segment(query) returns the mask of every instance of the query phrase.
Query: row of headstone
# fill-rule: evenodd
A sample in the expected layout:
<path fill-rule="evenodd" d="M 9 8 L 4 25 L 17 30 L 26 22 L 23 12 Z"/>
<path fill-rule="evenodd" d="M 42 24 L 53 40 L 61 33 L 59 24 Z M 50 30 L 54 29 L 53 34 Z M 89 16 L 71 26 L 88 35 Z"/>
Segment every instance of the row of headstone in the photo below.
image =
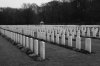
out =
<path fill-rule="evenodd" d="M 40 29 L 41 27 L 37 28 L 35 27 L 36 30 L 32 31 L 28 29 L 27 30 L 23 29 L 24 30 L 23 34 L 25 34 L 25 35 L 34 35 L 34 33 L 31 33 L 36 31 L 37 34 L 36 35 L 37 35 L 37 38 L 42 39 L 47 41 L 52 42 L 57 44 L 66 45 L 66 39 L 68 39 L 68 46 L 72 47 L 73 43 L 72 42 L 73 42 L 73 38 L 75 38 L 76 39 L 76 47 L 77 49 L 81 49 L 81 37 L 80 36 L 81 36 L 81 31 L 79 27 L 76 27 L 76 29 L 73 28 L 70 28 L 65 30 L 59 30 L 61 28 L 57 29 L 56 27 L 55 29 L 52 30 L 49 30 L 49 28 L 47 30 L 44 30 L 43 27 L 42 30 Z M 88 28 L 88 31 L 87 34 L 88 36 L 90 36 L 90 29 Z M 85 33 L 86 29 L 82 29 Z M 86 49 L 84 49 L 90 52 L 89 50 Z M 87 46 L 85 42 L 85 46 Z M 89 45 L 91 47 L 91 45 Z M 17 31 L 18 29 L 16 30 Z M 84 33 L 83 34 L 85 35 Z M 28 40 L 27 41 L 28 42 Z M 90 42 L 90 43 L 92 43 Z M 9 26 L 10 27 L 10 26 Z M 57 27 L 58 27 L 58 26 Z M 18 27 L 17 27 L 18 28 Z M 51 29 L 51 28 L 50 28 Z M 33 36 L 34 37 L 34 36 Z M 87 39 L 87 38 L 86 38 Z M 89 47 L 88 47 L 89 48 Z"/>
<path fill-rule="evenodd" d="M 65 32 L 67 33 L 67 32 L 70 32 L 68 34 L 65 35 L 69 35 L 69 34 L 72 34 L 73 35 L 73 39 L 76 33 L 76 31 L 74 30 L 73 33 L 71 33 L 72 31 L 69 30 L 69 31 L 66 32 L 65 29 L 61 29 L 61 28 L 56 28 L 52 30 L 52 28 L 49 27 L 49 28 L 47 28 L 45 29 L 45 28 L 42 28 L 40 27 L 40 28 L 37 28 L 37 27 L 35 28 L 37 30 L 37 32 L 43 32 L 44 31 L 44 32 L 48 32 L 48 33 L 56 32 L 54 33 L 56 35 L 57 33 L 59 33 L 61 37 L 61 34 L 65 34 Z M 26 29 L 26 28 L 20 28 L 18 29 L 18 26 L 16 27 L 17 29 L 14 28 L 14 29 L 12 29 L 15 32 L 16 31 L 20 33 L 22 33 L 22 30 L 23 30 L 23 32 L 25 35 L 30 35 L 30 32 L 32 30 Z M 67 36 L 66 38 L 68 38 Z M 23 29 L 21 30 L 21 29 Z M 11 28 L 10 28 L 11 29 Z M 34 28 L 33 28 L 34 29 Z M 49 28 L 50 28 L 50 29 Z"/>
<path fill-rule="evenodd" d="M 84 27 L 86 26 L 82 27 L 84 26 L 81 27 L 82 36 L 86 37 L 84 36 L 91 37 L 99 37 L 100 36 L 99 31 L 100 33 L 99 27 Z"/>
<path fill-rule="evenodd" d="M 39 55 L 43 61 L 45 58 L 45 42 L 44 41 L 40 41 L 39 40 L 31 38 L 22 34 L 10 31 L 2 29 L 0 29 L 0 33 L 1 33 L 12 40 L 16 43 L 19 44 L 25 48 L 27 48 L 31 50 L 35 55 Z M 39 41 L 40 43 L 40 44 L 39 46 Z"/>
<path fill-rule="evenodd" d="M 55 37 L 53 31 L 50 35 L 50 31 L 49 34 L 47 31 L 47 39 L 45 40 L 59 44 L 61 43 L 63 45 L 66 45 L 65 40 L 66 40 L 64 32 L 61 36 L 61 37 L 60 39 L 60 34 L 56 32 L 54 33 L 56 34 Z M 81 49 L 81 43 L 80 30 L 77 31 L 76 43 L 76 47 L 77 49 Z M 74 36 L 73 35 L 71 36 L 72 35 L 68 36 L 70 35 L 67 36 L 68 40 L 68 46 L 72 47 L 72 40 Z M 40 37 L 41 35 L 44 36 L 43 33 L 42 35 L 40 31 L 38 34 Z M 86 49 L 84 50 L 86 50 L 90 52 L 92 52 Z M 38 36 L 38 38 L 39 38 L 39 37 Z M 42 38 L 41 37 L 41 39 L 42 39 Z M 61 42 L 60 41 L 61 39 Z M 85 46 L 86 46 L 86 45 L 85 44 Z M 91 48 L 91 45 L 90 46 Z"/>

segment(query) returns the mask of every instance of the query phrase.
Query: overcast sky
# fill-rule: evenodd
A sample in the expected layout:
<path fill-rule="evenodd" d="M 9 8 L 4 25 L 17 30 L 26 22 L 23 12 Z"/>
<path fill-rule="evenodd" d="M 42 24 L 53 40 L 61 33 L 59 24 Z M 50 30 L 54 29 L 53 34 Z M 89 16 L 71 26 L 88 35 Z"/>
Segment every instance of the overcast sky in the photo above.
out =
<path fill-rule="evenodd" d="M 45 3 L 50 1 L 52 0 L 0 0 L 0 7 L 7 7 L 20 8 L 21 7 L 23 3 L 35 3 L 40 6 L 42 4 L 40 3 Z"/>

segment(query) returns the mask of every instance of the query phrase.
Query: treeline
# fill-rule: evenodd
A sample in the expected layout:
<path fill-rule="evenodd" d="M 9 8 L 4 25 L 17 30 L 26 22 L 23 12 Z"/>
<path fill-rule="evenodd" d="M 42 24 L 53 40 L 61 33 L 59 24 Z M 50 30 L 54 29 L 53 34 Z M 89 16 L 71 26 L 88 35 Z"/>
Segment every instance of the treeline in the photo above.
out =
<path fill-rule="evenodd" d="M 64 24 L 100 24 L 100 0 L 71 0 L 71 2 L 67 2 L 66 0 L 59 1 L 55 0 L 50 2 L 44 4 L 43 3 L 41 7 L 40 7 L 37 5 L 33 3 L 34 4 L 23 4 L 23 7 L 19 9 L 9 8 L 0 8 L 0 24 L 32 24 L 30 25 L 35 24 L 40 24 L 41 21 L 44 21 L 44 24 L 59 24 L 57 25 L 61 24 L 59 25 Z"/>
<path fill-rule="evenodd" d="M 39 14 L 37 14 L 30 8 L 14 9 L 15 8 L 2 8 L 0 14 L 0 24 L 11 24 L 11 25 L 15 24 L 19 25 L 26 24 L 38 24 L 39 20 L 40 22 L 38 15 Z"/>

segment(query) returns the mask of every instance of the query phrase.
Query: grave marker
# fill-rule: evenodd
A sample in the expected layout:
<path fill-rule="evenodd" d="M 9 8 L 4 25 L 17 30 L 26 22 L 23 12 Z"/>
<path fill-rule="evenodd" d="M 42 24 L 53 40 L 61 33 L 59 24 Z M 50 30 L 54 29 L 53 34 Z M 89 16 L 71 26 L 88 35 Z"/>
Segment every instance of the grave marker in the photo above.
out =
<path fill-rule="evenodd" d="M 43 59 L 45 59 L 45 42 L 41 41 L 40 44 L 40 57 Z"/>
<path fill-rule="evenodd" d="M 56 43 L 59 44 L 59 34 L 56 34 Z"/>
<path fill-rule="evenodd" d="M 78 35 L 76 38 L 76 48 L 80 50 L 81 48 L 81 39 Z"/>
<path fill-rule="evenodd" d="M 91 38 L 86 38 L 85 41 L 85 50 L 87 50 L 90 54 L 91 52 Z"/>
<path fill-rule="evenodd" d="M 34 52 L 37 56 L 38 54 L 38 40 L 36 38 L 34 41 Z"/>
<path fill-rule="evenodd" d="M 33 47 L 34 43 L 33 42 L 33 38 L 30 38 L 30 48 L 33 53 Z"/>
<path fill-rule="evenodd" d="M 72 47 L 72 36 L 68 36 L 68 46 Z"/>
<path fill-rule="evenodd" d="M 65 36 L 65 34 L 62 34 L 61 37 L 61 44 L 64 45 L 65 45 L 65 39 L 66 41 Z"/>

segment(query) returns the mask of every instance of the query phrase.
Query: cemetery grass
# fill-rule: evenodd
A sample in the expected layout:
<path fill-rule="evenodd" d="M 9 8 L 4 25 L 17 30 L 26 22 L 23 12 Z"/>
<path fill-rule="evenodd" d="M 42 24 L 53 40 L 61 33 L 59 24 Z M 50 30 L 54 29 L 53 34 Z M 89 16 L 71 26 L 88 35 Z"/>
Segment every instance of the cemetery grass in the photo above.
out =
<path fill-rule="evenodd" d="M 100 41 L 99 39 L 93 39 L 91 40 L 92 42 L 92 53 L 91 54 L 87 54 L 80 52 L 75 51 L 72 49 L 60 47 L 56 45 L 55 46 L 51 44 L 45 44 L 48 46 L 45 46 L 49 49 L 47 51 L 46 49 L 46 54 L 48 57 L 48 58 L 52 59 L 48 62 L 53 61 L 55 61 L 53 63 L 58 65 L 56 66 L 99 66 L 100 65 L 99 61 L 100 63 L 100 48 L 99 50 L 100 46 L 100 43 L 99 45 Z M 82 38 L 82 46 L 81 46 L 83 50 L 85 48 L 85 44 L 84 46 L 85 42 L 85 38 Z M 73 41 L 73 47 L 75 47 L 75 41 Z M 66 43 L 68 46 L 67 42 L 68 42 L 66 39 Z"/>
<path fill-rule="evenodd" d="M 28 56 L 23 52 L 19 50 L 16 46 L 13 45 L 4 38 L 0 37 L 0 66 L 100 66 L 100 43 L 99 45 L 100 41 L 100 40 L 96 39 L 92 39 L 92 51 L 95 53 L 90 54 L 86 54 L 78 52 L 75 51 L 67 48 L 61 47 L 57 45 L 53 45 L 53 44 L 47 42 L 46 45 L 46 60 L 44 61 L 34 61 L 34 59 L 33 59 Z M 84 38 L 82 38 L 82 43 L 83 47 L 81 48 L 84 48 Z M 75 46 L 75 41 L 73 42 L 74 46 L 73 47 Z M 66 41 L 67 43 L 67 40 Z"/>

